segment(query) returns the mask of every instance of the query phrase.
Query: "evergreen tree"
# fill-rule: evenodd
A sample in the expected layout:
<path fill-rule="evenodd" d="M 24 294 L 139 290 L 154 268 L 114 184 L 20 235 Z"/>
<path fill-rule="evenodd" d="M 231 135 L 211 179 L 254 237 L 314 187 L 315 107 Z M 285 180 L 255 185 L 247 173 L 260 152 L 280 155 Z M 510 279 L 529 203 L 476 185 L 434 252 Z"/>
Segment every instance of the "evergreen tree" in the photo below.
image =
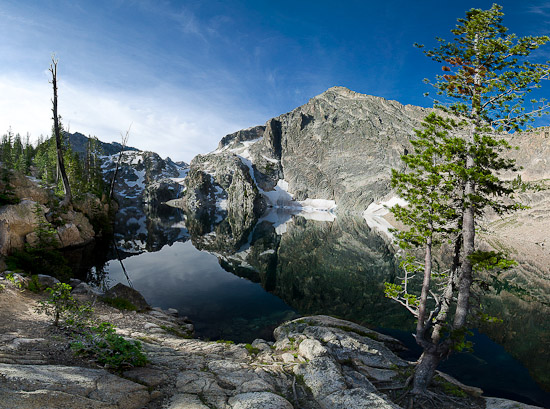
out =
<path fill-rule="evenodd" d="M 550 75 L 550 64 L 531 63 L 527 58 L 533 50 L 549 41 L 547 36 L 516 37 L 503 26 L 501 7 L 495 4 L 490 10 L 471 9 L 451 32 L 455 36 L 451 42 L 438 38 L 439 46 L 424 53 L 443 66 L 444 75 L 439 76 L 433 85 L 444 100 L 435 105 L 449 116 L 432 114 L 425 119 L 423 131 L 418 131 L 414 154 L 402 157 L 409 167 L 408 171 L 393 173 L 393 184 L 401 195 L 409 201 L 409 207 L 395 207 L 396 217 L 409 226 L 410 230 L 399 235 L 404 247 L 418 246 L 424 249 L 424 259 L 419 269 L 411 256 L 402 264 L 407 268 L 402 285 L 388 284 L 386 294 L 404 304 L 417 318 L 416 342 L 423 348 L 414 376 L 413 396 L 424 395 L 439 362 L 453 350 L 466 346 L 464 339 L 471 310 L 474 275 L 482 269 L 508 268 L 512 263 L 500 254 L 480 251 L 476 248 L 475 229 L 478 218 L 491 208 L 500 213 L 515 210 L 519 205 L 501 201 L 502 197 L 512 197 L 513 191 L 509 184 L 498 178 L 499 171 L 514 169 L 514 162 L 503 157 L 503 153 L 511 147 L 499 132 L 518 131 L 535 116 L 548 112 L 549 104 L 543 99 L 530 101 L 537 108 L 528 111 L 524 108 L 526 96 Z M 444 271 L 432 271 L 434 258 L 432 252 L 434 241 L 452 240 L 454 250 L 453 263 Z M 420 299 L 409 293 L 408 278 L 411 271 L 420 272 L 423 278 Z M 435 275 L 442 286 L 436 289 L 431 278 Z"/>

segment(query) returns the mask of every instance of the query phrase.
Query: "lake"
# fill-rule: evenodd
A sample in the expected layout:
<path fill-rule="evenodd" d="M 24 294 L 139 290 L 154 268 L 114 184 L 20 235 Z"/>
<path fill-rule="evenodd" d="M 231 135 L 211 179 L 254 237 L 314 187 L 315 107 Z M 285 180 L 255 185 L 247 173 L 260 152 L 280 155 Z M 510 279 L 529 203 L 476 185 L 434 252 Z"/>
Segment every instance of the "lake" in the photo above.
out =
<path fill-rule="evenodd" d="M 252 342 L 255 338 L 272 339 L 272 330 L 283 321 L 310 314 L 327 314 L 357 322 L 398 338 L 410 349 L 405 358 L 413 360 L 420 354 L 411 335 L 414 330 L 414 320 L 401 306 L 383 296 L 383 283 L 399 277 L 398 263 L 385 239 L 370 229 L 362 218 L 339 216 L 333 221 L 321 221 L 274 210 L 250 226 L 236 226 L 228 220 L 198 220 L 186 217 L 181 210 L 163 206 L 153 209 L 129 208 L 117 216 L 114 245 L 96 249 L 93 267 L 83 262 L 81 272 L 98 285 L 109 286 L 119 282 L 129 284 L 142 293 L 150 305 L 165 308 L 175 308 L 194 322 L 197 337 L 213 340 L 223 339 L 238 342 Z M 549 308 L 532 300 L 526 301 L 504 292 L 498 295 L 488 295 L 484 302 L 491 314 L 503 318 L 503 324 L 486 325 L 473 332 L 474 352 L 456 354 L 442 364 L 441 368 L 465 383 L 481 387 L 487 395 L 504 397 L 550 408 L 550 325 L 547 320 Z"/>

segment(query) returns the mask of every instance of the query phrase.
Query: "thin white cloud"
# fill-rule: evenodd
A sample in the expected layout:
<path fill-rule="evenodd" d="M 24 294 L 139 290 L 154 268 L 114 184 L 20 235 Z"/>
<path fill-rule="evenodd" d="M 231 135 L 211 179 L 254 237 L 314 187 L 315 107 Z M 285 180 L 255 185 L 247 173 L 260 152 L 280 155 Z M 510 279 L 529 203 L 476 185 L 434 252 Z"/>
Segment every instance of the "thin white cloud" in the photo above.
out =
<path fill-rule="evenodd" d="M 546 16 L 550 16 L 550 2 L 546 2 L 538 5 L 532 5 L 527 8 L 528 12 L 536 14 L 538 14 Z"/>
<path fill-rule="evenodd" d="M 70 127 L 70 132 L 79 132 L 89 135 L 94 135 L 106 142 L 119 141 L 121 136 L 132 123 L 129 145 L 159 153 L 163 157 L 169 156 L 173 159 L 188 161 L 197 154 L 207 152 L 215 149 L 219 140 L 228 133 L 263 122 L 249 123 L 246 118 L 259 118 L 257 114 L 236 111 L 225 104 L 212 104 L 210 99 L 191 93 L 179 96 L 172 95 L 168 87 L 163 86 L 134 93 L 117 90 L 98 89 L 64 81 L 59 82 L 59 112 L 66 127 Z M 46 78 L 40 79 L 0 76 L 0 93 L 4 96 L 0 101 L 0 132 L 4 133 L 11 125 L 13 132 L 24 134 L 31 132 L 31 140 L 35 140 L 40 134 L 49 135 L 51 127 L 51 87 Z"/>

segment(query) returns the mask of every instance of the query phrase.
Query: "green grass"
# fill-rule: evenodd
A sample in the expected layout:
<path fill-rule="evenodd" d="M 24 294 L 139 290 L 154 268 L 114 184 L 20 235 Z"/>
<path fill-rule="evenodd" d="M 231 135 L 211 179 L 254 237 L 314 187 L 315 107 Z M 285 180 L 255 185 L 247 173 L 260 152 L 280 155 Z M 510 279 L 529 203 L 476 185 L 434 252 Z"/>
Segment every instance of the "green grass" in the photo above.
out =
<path fill-rule="evenodd" d="M 256 355 L 260 353 L 261 352 L 260 349 L 257 348 L 252 346 L 251 344 L 246 344 L 245 347 L 249 354 L 254 355 Z"/>
<path fill-rule="evenodd" d="M 219 340 L 214 341 L 217 343 L 229 345 L 234 344 L 234 341 L 228 340 L 219 339 Z"/>
<path fill-rule="evenodd" d="M 111 306 L 120 310 L 135 311 L 137 311 L 137 307 L 134 304 L 127 300 L 123 298 L 117 297 L 111 298 L 107 297 L 103 297 L 102 300 L 105 303 Z"/>
<path fill-rule="evenodd" d="M 192 338 L 191 334 L 188 332 L 183 332 L 179 330 L 176 328 L 164 325 L 160 325 L 160 328 L 167 332 L 171 334 L 179 337 L 188 339 Z"/>

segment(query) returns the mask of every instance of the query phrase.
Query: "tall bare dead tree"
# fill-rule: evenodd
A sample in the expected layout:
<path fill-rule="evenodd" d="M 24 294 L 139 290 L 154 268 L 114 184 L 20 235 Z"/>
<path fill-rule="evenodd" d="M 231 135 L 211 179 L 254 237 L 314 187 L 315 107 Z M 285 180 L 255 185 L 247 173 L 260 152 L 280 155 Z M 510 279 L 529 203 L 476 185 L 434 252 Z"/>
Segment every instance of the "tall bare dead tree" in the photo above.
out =
<path fill-rule="evenodd" d="M 57 157 L 58 168 L 61 176 L 65 195 L 60 205 L 63 207 L 70 205 L 72 201 L 72 195 L 70 186 L 64 163 L 63 150 L 59 120 L 58 111 L 57 76 L 57 68 L 58 60 L 52 55 L 52 62 L 49 69 L 52 75 L 52 79 L 51 82 L 53 86 L 53 98 L 52 102 L 53 106 L 52 108 L 54 124 L 54 132 L 56 141 Z"/>
<path fill-rule="evenodd" d="M 120 164 L 122 160 L 123 152 L 127 144 L 127 142 L 129 137 L 129 133 L 132 125 L 130 125 L 125 135 L 121 135 L 122 142 L 121 147 L 115 168 L 113 176 L 111 182 L 109 194 L 109 199 L 113 198 L 114 191 L 114 187 L 116 180 L 117 174 L 120 167 Z"/>

